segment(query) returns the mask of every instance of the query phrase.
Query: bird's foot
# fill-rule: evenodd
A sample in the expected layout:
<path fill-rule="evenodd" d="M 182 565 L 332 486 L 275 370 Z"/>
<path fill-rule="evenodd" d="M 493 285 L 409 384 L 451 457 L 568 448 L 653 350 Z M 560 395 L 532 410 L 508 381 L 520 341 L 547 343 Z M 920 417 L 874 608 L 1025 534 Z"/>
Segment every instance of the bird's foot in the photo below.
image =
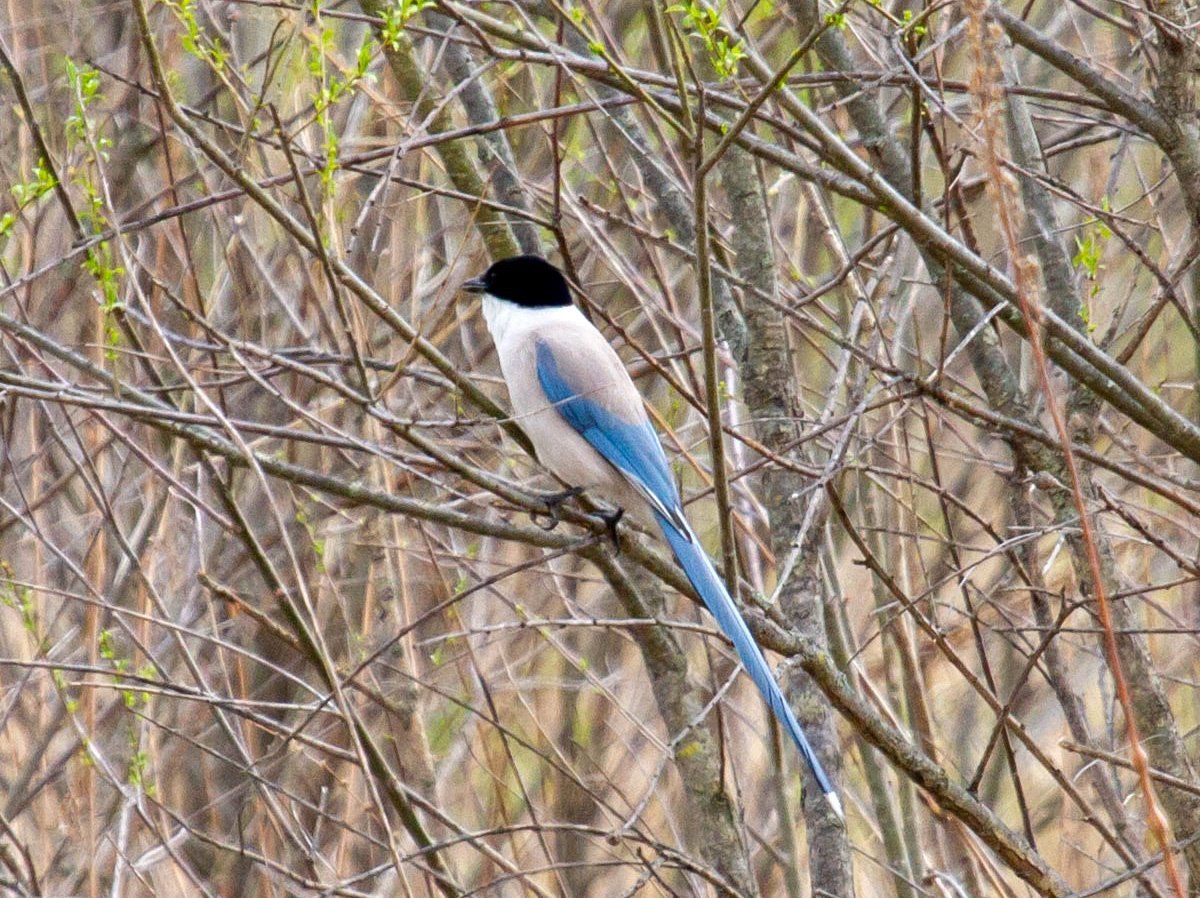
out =
<path fill-rule="evenodd" d="M 615 510 L 608 512 L 597 512 L 596 516 L 606 525 L 608 534 L 612 541 L 614 550 L 619 553 L 620 549 L 619 535 L 616 527 L 625 514 L 625 510 L 618 506 Z"/>
<path fill-rule="evenodd" d="M 546 508 L 545 515 L 535 512 L 530 515 L 538 526 L 547 531 L 555 529 L 561 521 L 559 510 L 564 503 L 584 493 L 582 487 L 574 487 L 555 493 L 546 494 L 540 497 Z M 546 517 L 546 523 L 541 523 L 539 518 Z"/>

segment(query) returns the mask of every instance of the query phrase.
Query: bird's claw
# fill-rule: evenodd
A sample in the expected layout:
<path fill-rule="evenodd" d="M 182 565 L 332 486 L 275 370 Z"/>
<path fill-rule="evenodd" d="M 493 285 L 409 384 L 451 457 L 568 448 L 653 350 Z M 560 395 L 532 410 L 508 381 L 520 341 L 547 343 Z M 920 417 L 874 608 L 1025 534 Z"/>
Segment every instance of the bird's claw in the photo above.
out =
<path fill-rule="evenodd" d="M 606 524 L 608 536 L 612 539 L 614 550 L 619 553 L 620 549 L 620 544 L 617 526 L 625 514 L 625 510 L 618 506 L 614 511 L 608 512 L 598 512 L 597 517 Z"/>
<path fill-rule="evenodd" d="M 560 492 L 547 494 L 540 497 L 546 509 L 545 513 L 531 511 L 531 517 L 536 525 L 547 531 L 555 529 L 561 521 L 559 510 L 564 503 L 581 495 L 584 491 L 582 487 L 573 487 Z M 620 546 L 617 525 L 624 515 L 624 509 L 619 507 L 612 511 L 595 513 L 596 517 L 606 525 L 608 535 L 612 541 L 615 550 L 619 552 Z"/>
<path fill-rule="evenodd" d="M 530 513 L 535 524 L 544 530 L 550 531 L 556 528 L 561 521 L 559 514 L 560 507 L 566 502 L 581 495 L 583 491 L 583 487 L 573 487 L 562 491 L 541 496 L 541 500 L 546 508 L 545 516 L 537 512 Z M 539 521 L 543 516 L 547 519 L 545 524 Z"/>

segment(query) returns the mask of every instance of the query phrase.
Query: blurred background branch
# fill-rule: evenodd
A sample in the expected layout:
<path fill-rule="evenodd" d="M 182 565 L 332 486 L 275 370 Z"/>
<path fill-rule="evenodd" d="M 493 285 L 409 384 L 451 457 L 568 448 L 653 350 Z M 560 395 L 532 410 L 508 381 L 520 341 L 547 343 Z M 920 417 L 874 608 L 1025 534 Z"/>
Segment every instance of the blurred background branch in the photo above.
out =
<path fill-rule="evenodd" d="M 455 0 L 31 2 L 6 6 L 0 30 L 0 86 L 11 125 L 0 133 L 0 891 L 15 895 L 897 895 L 1179 895 L 1200 889 L 1198 526 L 1200 129 L 1196 126 L 1196 10 L 1187 3 L 659 2 L 469 4 Z M 680 575 L 649 536 L 623 524 L 619 553 L 583 505 L 547 531 L 543 495 L 560 487 L 538 467 L 508 405 L 477 305 L 456 288 L 496 258 L 543 252 L 570 274 L 582 306 L 625 357 L 669 449 L 695 527 L 724 569 L 850 810 L 844 829 L 830 814 Z M 1178 861 L 1182 885 L 1169 881 L 1155 831 Z"/>

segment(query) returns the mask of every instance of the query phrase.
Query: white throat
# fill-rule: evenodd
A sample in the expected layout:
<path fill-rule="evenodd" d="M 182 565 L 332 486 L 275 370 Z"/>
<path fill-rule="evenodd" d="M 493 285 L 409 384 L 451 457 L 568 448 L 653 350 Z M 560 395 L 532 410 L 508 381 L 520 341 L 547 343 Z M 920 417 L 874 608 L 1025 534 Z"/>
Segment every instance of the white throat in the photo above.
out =
<path fill-rule="evenodd" d="M 484 293 L 482 301 L 482 311 L 486 324 L 494 342 L 499 344 L 511 325 L 512 315 L 518 308 L 515 304 L 497 298 L 490 294 Z"/>
<path fill-rule="evenodd" d="M 498 348 L 506 346 L 509 339 L 520 339 L 519 335 L 524 335 L 541 328 L 586 322 L 576 305 L 529 307 L 520 305 L 485 293 L 482 300 L 482 313 L 491 336 Z"/>

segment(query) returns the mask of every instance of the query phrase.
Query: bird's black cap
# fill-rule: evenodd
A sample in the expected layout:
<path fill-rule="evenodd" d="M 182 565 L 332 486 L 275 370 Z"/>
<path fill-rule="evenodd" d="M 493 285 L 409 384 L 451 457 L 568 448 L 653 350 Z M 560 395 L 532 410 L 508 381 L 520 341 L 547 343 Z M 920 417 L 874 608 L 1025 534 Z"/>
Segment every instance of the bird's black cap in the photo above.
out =
<path fill-rule="evenodd" d="M 522 255 L 504 259 L 494 263 L 482 276 L 468 280 L 461 287 L 468 292 L 482 293 L 526 307 L 544 307 L 567 306 L 572 302 L 566 280 L 561 272 L 554 265 L 537 255 Z"/>

